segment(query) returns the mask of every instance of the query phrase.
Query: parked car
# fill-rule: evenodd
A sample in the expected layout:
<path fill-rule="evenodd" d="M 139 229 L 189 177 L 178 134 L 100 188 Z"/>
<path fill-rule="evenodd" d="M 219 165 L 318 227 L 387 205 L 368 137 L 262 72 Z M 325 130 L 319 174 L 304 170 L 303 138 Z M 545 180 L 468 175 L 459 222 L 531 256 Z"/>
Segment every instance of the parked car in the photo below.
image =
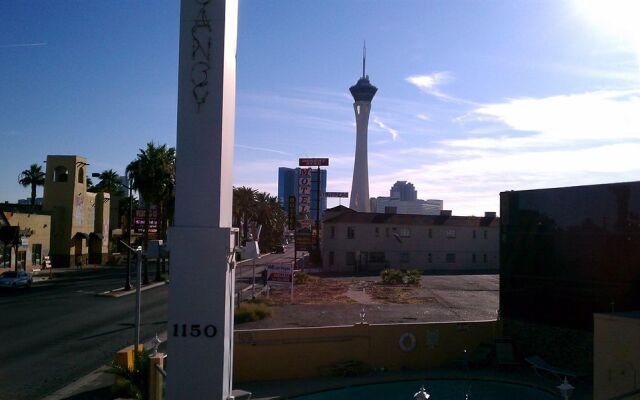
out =
<path fill-rule="evenodd" d="M 31 274 L 24 271 L 5 271 L 0 276 L 0 288 L 14 288 L 23 287 L 30 288 L 33 279 Z"/>
<path fill-rule="evenodd" d="M 275 253 L 280 253 L 280 254 L 285 252 L 285 246 L 281 244 L 279 245 L 274 246 L 273 251 Z"/>

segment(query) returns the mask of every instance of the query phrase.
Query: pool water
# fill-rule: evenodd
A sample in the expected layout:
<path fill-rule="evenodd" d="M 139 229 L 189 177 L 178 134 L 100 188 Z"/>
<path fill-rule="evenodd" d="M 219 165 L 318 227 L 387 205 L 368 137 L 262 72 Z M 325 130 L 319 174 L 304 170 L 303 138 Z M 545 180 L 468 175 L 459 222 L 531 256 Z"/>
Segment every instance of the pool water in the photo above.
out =
<path fill-rule="evenodd" d="M 468 393 L 468 400 L 490 399 L 547 400 L 557 399 L 557 397 L 545 391 L 526 386 L 502 382 L 478 380 L 423 380 L 419 381 L 410 381 L 376 384 L 357 386 L 294 397 L 297 400 L 413 400 L 414 395 L 422 384 L 431 396 L 429 400 L 465 400 Z"/>

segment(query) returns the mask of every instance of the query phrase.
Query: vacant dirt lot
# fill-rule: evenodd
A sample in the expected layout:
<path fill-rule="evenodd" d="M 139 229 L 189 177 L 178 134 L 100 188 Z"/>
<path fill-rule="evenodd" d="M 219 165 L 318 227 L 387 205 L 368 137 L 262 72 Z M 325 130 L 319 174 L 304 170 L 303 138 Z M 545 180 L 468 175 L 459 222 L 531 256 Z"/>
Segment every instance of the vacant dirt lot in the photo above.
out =
<path fill-rule="evenodd" d="M 264 320 L 236 325 L 240 329 L 322 326 L 353 324 L 360 321 L 360 313 L 364 310 L 368 323 L 430 322 L 461 321 L 492 319 L 497 316 L 499 286 L 497 275 L 458 275 L 454 276 L 423 276 L 419 285 L 382 285 L 379 277 L 320 278 L 314 276 L 304 284 L 295 285 L 292 300 L 288 290 L 276 289 L 270 291 L 269 299 L 273 316 Z"/>

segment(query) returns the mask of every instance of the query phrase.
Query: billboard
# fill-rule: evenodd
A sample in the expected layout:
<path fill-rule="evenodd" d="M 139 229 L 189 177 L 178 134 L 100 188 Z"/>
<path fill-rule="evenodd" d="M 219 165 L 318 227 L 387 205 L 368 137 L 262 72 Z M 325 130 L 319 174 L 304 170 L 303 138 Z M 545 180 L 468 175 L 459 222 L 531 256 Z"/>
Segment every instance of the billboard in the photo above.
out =
<path fill-rule="evenodd" d="M 331 198 L 347 198 L 348 196 L 348 192 L 325 192 L 324 195 L 324 197 Z"/>
<path fill-rule="evenodd" d="M 321 166 L 328 166 L 329 164 L 329 159 L 327 158 L 299 158 L 299 166 L 305 166 L 309 167 L 314 166 L 318 167 Z"/>
<path fill-rule="evenodd" d="M 134 216 L 134 229 L 135 233 L 144 233 L 145 229 L 145 209 L 136 209 Z M 158 233 L 158 209 L 149 209 L 149 233 Z"/>
<path fill-rule="evenodd" d="M 296 197 L 294 196 L 289 196 L 288 201 L 288 229 L 293 231 L 296 227 Z"/>
<path fill-rule="evenodd" d="M 293 281 L 293 269 L 291 264 L 271 264 L 266 266 L 267 276 L 267 284 L 278 284 L 291 285 Z"/>

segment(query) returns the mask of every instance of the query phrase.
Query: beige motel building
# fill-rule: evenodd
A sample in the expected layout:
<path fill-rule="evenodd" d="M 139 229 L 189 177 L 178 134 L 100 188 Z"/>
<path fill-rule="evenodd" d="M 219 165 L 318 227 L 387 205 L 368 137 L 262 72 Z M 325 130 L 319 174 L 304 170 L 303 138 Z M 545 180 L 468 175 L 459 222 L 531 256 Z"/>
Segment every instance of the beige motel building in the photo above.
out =
<path fill-rule="evenodd" d="M 443 210 L 440 215 L 418 215 L 387 213 L 369 213 L 357 212 L 342 205 L 328 210 L 323 222 L 322 239 L 323 268 L 325 271 L 350 272 L 379 271 L 385 268 L 416 269 L 423 271 L 498 271 L 499 261 L 499 220 L 495 213 L 487 212 L 484 217 L 466 216 L 453 216 L 449 210 Z"/>
<path fill-rule="evenodd" d="M 6 204 L 0 205 L 0 227 L 6 235 L 17 235 L 7 243 L 0 241 L 0 272 L 10 269 L 23 269 L 28 271 L 43 267 L 45 256 L 49 259 L 53 267 L 77 267 L 89 264 L 104 264 L 108 259 L 110 197 L 109 193 L 95 193 L 87 192 L 87 158 L 74 155 L 48 155 L 46 162 L 43 206 L 12 205 Z"/>

